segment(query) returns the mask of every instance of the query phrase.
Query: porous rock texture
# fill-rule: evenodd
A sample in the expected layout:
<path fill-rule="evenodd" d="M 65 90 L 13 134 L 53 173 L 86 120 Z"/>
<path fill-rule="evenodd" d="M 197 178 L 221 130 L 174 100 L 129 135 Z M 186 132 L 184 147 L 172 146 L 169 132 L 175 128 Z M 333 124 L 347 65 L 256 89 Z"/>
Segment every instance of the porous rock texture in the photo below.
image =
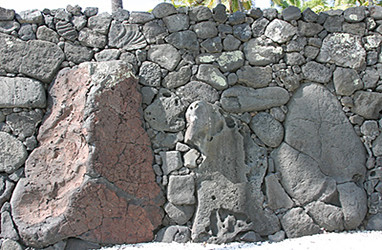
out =
<path fill-rule="evenodd" d="M 153 240 L 154 229 L 161 224 L 163 213 L 161 207 L 164 201 L 162 191 L 155 182 L 155 177 L 152 167 L 153 156 L 150 146 L 150 140 L 142 126 L 141 103 L 141 96 L 137 89 L 137 78 L 133 75 L 129 65 L 120 61 L 112 61 L 97 63 L 84 63 L 75 68 L 62 70 L 49 90 L 50 98 L 49 110 L 40 129 L 38 139 L 40 145 L 29 157 L 25 166 L 25 177 L 18 182 L 11 200 L 13 218 L 23 242 L 29 246 L 40 247 L 48 246 L 68 237 L 75 237 L 94 242 L 107 243 L 133 243 Z"/>

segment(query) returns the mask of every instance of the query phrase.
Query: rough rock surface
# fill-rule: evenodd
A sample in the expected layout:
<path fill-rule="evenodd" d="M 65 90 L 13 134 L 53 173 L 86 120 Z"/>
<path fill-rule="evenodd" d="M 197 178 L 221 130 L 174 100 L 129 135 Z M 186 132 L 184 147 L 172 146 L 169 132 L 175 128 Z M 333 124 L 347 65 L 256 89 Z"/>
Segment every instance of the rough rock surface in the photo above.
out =
<path fill-rule="evenodd" d="M 23 144 L 18 140 L 14 137 L 4 132 L 0 132 L 0 172 L 12 173 L 14 172 L 23 165 L 27 157 L 27 152 Z"/>
<path fill-rule="evenodd" d="M 176 90 L 177 95 L 184 101 L 190 104 L 195 101 L 205 101 L 210 103 L 214 103 L 219 100 L 219 96 L 218 91 L 211 86 L 211 85 L 198 81 L 192 81 L 187 84 L 186 85 L 181 87 Z"/>
<path fill-rule="evenodd" d="M 14 37 L 0 33 L 0 44 L 4 44 L 0 48 L 0 68 L 10 73 L 21 73 L 45 82 L 49 82 L 54 76 L 65 57 L 61 49 L 56 45 L 49 42 L 37 40 L 33 40 L 25 42 Z"/>
<path fill-rule="evenodd" d="M 38 139 L 41 145 L 28 158 L 25 168 L 25 177 L 18 182 L 11 200 L 13 218 L 23 241 L 30 246 L 43 247 L 69 237 L 76 237 L 84 240 L 102 243 L 132 243 L 153 240 L 153 231 L 161 222 L 163 213 L 160 207 L 163 203 L 163 195 L 154 180 L 155 176 L 151 166 L 153 159 L 149 139 L 142 127 L 140 109 L 141 97 L 136 88 L 137 80 L 126 63 L 116 61 L 97 63 L 85 63 L 76 68 L 62 70 L 49 91 L 53 100 L 51 108 L 40 129 Z"/>
<path fill-rule="evenodd" d="M 382 109 L 382 93 L 369 92 L 363 91 L 357 91 L 354 95 L 354 106 L 352 110 L 355 113 L 367 119 L 377 119 L 381 113 Z"/>
<path fill-rule="evenodd" d="M 280 122 L 276 120 L 273 116 L 268 113 L 264 112 L 261 112 L 256 115 L 253 118 L 249 125 L 254 133 L 258 136 L 260 140 L 270 147 L 278 147 L 282 141 L 284 137 L 284 129 Z"/>
<path fill-rule="evenodd" d="M 317 234 L 321 231 L 318 225 L 314 223 L 314 222 L 310 216 L 301 208 L 294 208 L 290 210 L 281 218 L 281 223 L 285 231 L 287 236 L 290 238 L 300 237 L 308 235 Z"/>
<path fill-rule="evenodd" d="M 160 45 L 156 45 L 150 48 L 148 52 L 148 59 L 158 64 L 164 68 L 171 71 L 175 69 L 175 68 L 178 64 L 181 58 L 180 54 L 172 45 L 168 44 L 162 44 Z"/>
<path fill-rule="evenodd" d="M 122 48 L 128 50 L 139 49 L 145 47 L 147 44 L 142 33 L 140 31 L 138 25 L 134 24 L 127 24 L 113 21 L 110 27 L 109 33 L 108 37 L 109 37 L 108 45 L 112 47 Z"/>
<path fill-rule="evenodd" d="M 264 66 L 269 64 L 278 62 L 281 58 L 283 54 L 283 49 L 279 46 L 272 42 L 272 40 L 268 39 L 259 38 L 255 38 L 250 40 L 244 44 L 244 51 L 246 58 L 249 62 L 249 63 L 253 65 Z"/>

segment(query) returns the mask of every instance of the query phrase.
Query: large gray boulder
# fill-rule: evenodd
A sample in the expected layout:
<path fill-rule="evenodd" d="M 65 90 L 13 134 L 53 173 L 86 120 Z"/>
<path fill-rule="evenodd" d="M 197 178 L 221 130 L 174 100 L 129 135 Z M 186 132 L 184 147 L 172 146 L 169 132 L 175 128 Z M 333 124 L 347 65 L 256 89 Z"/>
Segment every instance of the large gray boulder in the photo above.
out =
<path fill-rule="evenodd" d="M 14 37 L 3 34 L 0 33 L 0 44 L 3 44 L 0 48 L 0 68 L 11 73 L 20 73 L 45 82 L 50 82 L 59 68 L 65 57 L 61 49 L 55 44 L 49 42 L 37 40 L 33 40 L 25 42 Z"/>
<path fill-rule="evenodd" d="M 221 97 L 221 101 L 223 109 L 229 112 L 240 113 L 245 112 L 265 110 L 274 107 L 280 106 L 286 104 L 289 100 L 289 93 L 284 88 L 276 87 L 269 87 L 257 89 L 241 86 L 235 86 L 228 89 L 223 92 Z"/>
<path fill-rule="evenodd" d="M 46 96 L 44 87 L 42 83 L 36 80 L 28 78 L 17 77 L 13 78 L 5 77 L 0 77 L 0 108 L 45 108 L 46 104 Z"/>

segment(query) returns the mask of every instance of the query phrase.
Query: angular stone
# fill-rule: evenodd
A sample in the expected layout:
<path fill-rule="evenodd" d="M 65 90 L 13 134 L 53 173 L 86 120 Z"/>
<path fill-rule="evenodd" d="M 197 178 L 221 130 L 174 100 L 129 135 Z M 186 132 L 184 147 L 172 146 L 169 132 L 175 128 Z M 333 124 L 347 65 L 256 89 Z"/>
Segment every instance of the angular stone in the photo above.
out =
<path fill-rule="evenodd" d="M 265 182 L 266 194 L 268 205 L 269 208 L 275 211 L 282 209 L 289 209 L 293 207 L 294 203 L 284 190 L 275 174 L 272 174 L 265 177 Z"/>
<path fill-rule="evenodd" d="M 282 11 L 283 19 L 287 21 L 296 20 L 298 20 L 301 16 L 301 10 L 297 7 L 293 6 L 289 6 Z"/>
<path fill-rule="evenodd" d="M 177 96 L 171 92 L 167 91 L 160 91 L 155 101 L 151 105 L 147 107 L 144 113 L 145 120 L 150 124 L 151 128 L 161 131 L 173 132 L 177 132 L 185 128 L 185 121 L 183 115 L 186 108 L 181 99 Z"/>
<path fill-rule="evenodd" d="M 149 22 L 147 22 L 143 27 L 143 31 L 142 29 L 143 34 L 149 44 L 160 42 L 159 41 L 164 39 L 168 34 L 164 25 L 163 21 L 159 20 L 154 20 Z"/>
<path fill-rule="evenodd" d="M 217 4 L 215 8 L 213 8 L 213 16 L 214 20 L 218 22 L 223 23 L 227 20 L 228 17 L 226 11 L 226 6 L 222 4 Z"/>
<path fill-rule="evenodd" d="M 238 77 L 238 81 L 239 83 L 243 83 L 249 87 L 255 88 L 259 88 L 266 87 L 272 80 L 272 68 L 268 66 L 266 67 L 257 67 L 245 66 L 236 72 L 236 73 Z"/>
<path fill-rule="evenodd" d="M 244 42 L 248 41 L 252 36 L 252 30 L 250 25 L 246 23 L 242 24 L 236 25 L 233 27 L 233 35 L 241 41 Z"/>
<path fill-rule="evenodd" d="M 163 44 L 159 45 L 156 45 L 151 47 L 148 52 L 148 59 L 158 64 L 162 67 L 170 71 L 173 71 L 178 64 L 181 58 L 180 54 L 172 45 L 168 44 Z"/>
<path fill-rule="evenodd" d="M 11 211 L 10 206 L 10 205 L 7 201 L 2 208 L 1 215 L 1 233 L 0 235 L 2 238 L 9 239 L 16 241 L 20 240 L 19 239 L 19 236 L 14 226 L 10 212 Z M 4 207 L 9 207 L 9 209 L 4 209 Z"/>
<path fill-rule="evenodd" d="M 44 26 L 40 26 L 37 31 L 36 35 L 37 37 L 37 39 L 46 41 L 54 43 L 58 43 L 59 41 L 59 37 L 57 33 L 53 30 L 48 28 L 49 27 Z"/>
<path fill-rule="evenodd" d="M 78 33 L 72 23 L 63 21 L 59 21 L 56 25 L 57 33 L 61 36 L 67 39 L 67 40 L 74 41 L 78 38 Z"/>
<path fill-rule="evenodd" d="M 372 145 L 372 149 L 374 156 L 382 156 L 382 135 L 379 135 L 376 140 L 374 140 Z"/>
<path fill-rule="evenodd" d="M 298 34 L 302 35 L 300 36 L 305 36 L 310 37 L 314 36 L 318 34 L 324 29 L 320 24 L 316 23 L 312 23 L 308 22 L 298 21 Z"/>
<path fill-rule="evenodd" d="M 87 47 L 79 45 L 76 45 L 66 41 L 64 49 L 65 55 L 67 60 L 73 62 L 77 64 L 84 62 L 91 61 L 92 57 L 93 59 L 94 52 L 93 50 Z"/>
<path fill-rule="evenodd" d="M 297 30 L 297 28 L 290 24 L 284 21 L 277 19 L 275 19 L 268 25 L 265 31 L 265 36 L 269 37 L 271 39 L 275 42 L 280 43 L 284 43 L 288 41 L 296 34 Z"/>
<path fill-rule="evenodd" d="M 12 78 L 4 77 L 0 77 L 0 108 L 45 108 L 46 104 L 46 99 L 45 90 L 43 84 L 39 81 L 27 78 L 18 77 Z"/>
<path fill-rule="evenodd" d="M 380 6 L 374 5 L 376 6 L 371 6 L 370 9 L 370 16 L 373 18 L 377 20 L 381 20 L 382 18 L 382 7 Z"/>
<path fill-rule="evenodd" d="M 352 94 L 357 90 L 359 90 L 363 88 L 363 84 L 356 70 L 352 69 L 337 67 L 333 74 L 333 81 L 335 89 L 337 94 L 341 95 L 345 95 L 347 96 Z"/>
<path fill-rule="evenodd" d="M 24 249 L 22 245 L 16 241 L 9 239 L 5 239 L 2 243 L 1 245 L 1 249 L 14 250 L 22 250 Z"/>
<path fill-rule="evenodd" d="M 256 89 L 240 86 L 235 86 L 228 89 L 223 92 L 221 97 L 221 101 L 223 109 L 229 112 L 239 113 L 246 112 L 265 110 L 274 107 L 280 106 L 286 104 L 289 100 L 289 96 L 288 92 L 284 89 L 279 87 L 271 87 Z"/>
<path fill-rule="evenodd" d="M 160 132 L 156 134 L 155 138 L 152 138 L 151 141 L 154 148 L 164 148 L 173 149 L 178 141 L 183 141 L 184 137 L 182 133 L 183 132 L 174 133 L 170 133 Z M 162 174 L 163 173 L 159 174 L 162 175 Z"/>
<path fill-rule="evenodd" d="M 103 49 L 107 44 L 107 39 L 106 35 L 103 35 L 99 33 L 88 28 L 83 28 L 79 33 L 78 39 L 82 45 L 95 48 Z M 110 43 L 111 36 L 109 36 L 109 41 Z"/>
<path fill-rule="evenodd" d="M 228 83 L 226 78 L 217 68 L 212 65 L 207 64 L 203 64 L 199 66 L 199 69 L 196 77 L 198 80 L 206 82 L 216 89 L 219 90 L 225 89 L 228 87 Z"/>
<path fill-rule="evenodd" d="M 66 9 L 63 8 L 59 8 L 55 10 L 53 10 L 53 13 L 51 13 L 57 21 L 62 21 L 69 22 L 71 17 L 71 14 L 64 10 Z"/>
<path fill-rule="evenodd" d="M 319 226 L 325 230 L 330 232 L 335 231 L 342 231 L 344 228 L 344 214 L 342 213 L 342 209 L 336 206 L 323 203 L 324 202 L 316 201 L 305 206 L 305 209 L 307 212 Z"/>
<path fill-rule="evenodd" d="M 223 42 L 224 50 L 229 51 L 237 50 L 241 44 L 240 40 L 231 35 L 227 35 Z"/>
<path fill-rule="evenodd" d="M 139 75 L 139 82 L 144 85 L 149 86 L 160 86 L 161 82 L 161 70 L 159 65 L 155 63 L 149 62 L 145 61 L 147 62 L 143 62 L 140 68 Z"/>
<path fill-rule="evenodd" d="M 85 16 L 89 17 L 94 16 L 98 14 L 98 8 L 96 7 L 86 7 L 84 11 Z"/>
<path fill-rule="evenodd" d="M 142 119 L 140 111 L 141 97 L 137 89 L 137 79 L 133 77 L 128 65 L 119 61 L 97 63 L 85 63 L 73 69 L 68 68 L 61 71 L 50 89 L 51 103 L 50 111 L 41 126 L 38 138 L 40 145 L 29 157 L 25 167 L 25 178 L 21 178 L 17 184 L 11 200 L 13 218 L 23 241 L 26 245 L 41 248 L 70 237 L 79 238 L 88 241 L 111 244 L 134 243 L 153 240 L 153 229 L 161 224 L 163 213 L 160 207 L 163 203 L 163 196 L 159 187 L 155 182 L 155 175 L 152 168 L 153 155 L 149 138 L 142 126 Z M 130 228 L 125 228 L 127 222 Z"/>
<path fill-rule="evenodd" d="M 307 160 L 314 161 L 315 171 L 322 173 L 326 176 L 335 180 L 339 183 L 342 183 L 357 179 L 362 180 L 365 176 L 365 150 L 363 145 L 343 111 L 341 106 L 334 95 L 332 95 L 324 86 L 317 84 L 304 84 L 296 91 L 288 104 L 288 111 L 286 119 L 284 123 L 285 131 L 285 136 L 284 141 L 302 154 L 306 154 Z M 301 164 L 299 168 L 305 165 L 301 157 L 297 161 Z M 298 178 L 294 176 L 296 182 Z"/>
<path fill-rule="evenodd" d="M 187 30 L 188 31 L 183 31 L 170 34 L 172 35 L 167 36 L 165 40 L 169 43 L 176 47 L 178 49 L 184 49 L 198 51 L 199 49 L 199 43 L 197 39 L 197 35 L 193 31 Z"/>
<path fill-rule="evenodd" d="M 189 242 L 191 238 L 190 235 L 190 231 L 188 227 L 184 226 L 173 225 L 173 226 L 166 227 L 162 229 L 158 232 L 156 237 L 156 241 L 166 243 L 173 243 L 171 242 L 184 243 Z"/>
<path fill-rule="evenodd" d="M 253 117 L 249 125 L 252 130 L 259 138 L 259 139 L 269 147 L 278 147 L 282 141 L 284 137 L 284 129 L 280 122 L 276 120 L 273 116 L 265 112 L 261 112 Z"/>
<path fill-rule="evenodd" d="M 193 29 L 197 35 L 198 38 L 204 39 L 211 38 L 217 36 L 218 32 L 217 27 L 216 29 L 216 24 L 215 22 L 207 21 L 205 22 L 201 22 L 196 24 Z"/>
<path fill-rule="evenodd" d="M 191 150 L 184 154 L 184 163 L 185 167 L 192 168 L 196 168 L 197 166 L 196 160 L 200 157 L 200 153 L 195 149 L 191 149 Z"/>
<path fill-rule="evenodd" d="M 191 67 L 187 66 L 183 66 L 177 71 L 171 72 L 163 79 L 162 84 L 165 88 L 171 89 L 179 87 L 188 83 L 191 77 L 192 73 Z"/>
<path fill-rule="evenodd" d="M 365 9 L 362 7 L 350 7 L 352 8 L 347 8 L 344 12 L 344 17 L 347 22 L 359 22 L 363 21 L 366 15 L 365 14 Z"/>
<path fill-rule="evenodd" d="M 285 232 L 288 237 L 289 238 L 293 238 L 305 236 L 309 235 L 318 234 L 320 231 L 319 225 L 315 224 L 311 217 L 301 208 L 294 208 L 290 210 L 281 218 L 281 223 Z"/>
<path fill-rule="evenodd" d="M 246 15 L 245 13 L 240 11 L 237 11 L 233 13 L 229 16 L 229 22 L 231 25 L 235 25 L 243 23 L 246 21 Z"/>
<path fill-rule="evenodd" d="M 11 9 L 7 9 L 0 7 L 0 21 L 9 21 L 13 20 L 15 15 L 15 11 Z"/>
<path fill-rule="evenodd" d="M 96 61 L 108 61 L 117 60 L 119 57 L 121 53 L 118 49 L 105 49 L 98 53 L 96 53 L 94 57 L 95 57 Z"/>
<path fill-rule="evenodd" d="M 344 33 L 349 33 L 354 35 L 363 36 L 365 35 L 366 28 L 366 24 L 364 22 L 358 23 L 345 23 L 347 22 L 343 23 L 342 29 Z"/>
<path fill-rule="evenodd" d="M 203 101 L 211 103 L 214 103 L 219 100 L 220 97 L 218 91 L 215 89 L 210 85 L 202 82 L 196 81 L 192 81 L 181 87 L 176 90 L 177 95 L 186 103 L 190 104 L 195 101 Z"/>
<path fill-rule="evenodd" d="M 190 175 L 180 176 L 175 176 L 171 175 L 169 178 L 169 183 L 168 187 L 167 196 L 168 200 L 175 205 L 190 205 L 194 204 L 196 200 L 194 195 L 195 189 L 195 184 L 194 177 Z"/>
<path fill-rule="evenodd" d="M 285 54 L 285 61 L 287 65 L 293 65 L 291 66 L 297 65 L 301 65 L 305 63 L 305 59 L 304 56 L 299 53 L 295 52 L 291 52 L 293 53 L 289 53 Z"/>
<path fill-rule="evenodd" d="M 23 24 L 18 32 L 19 38 L 24 41 L 35 40 L 36 38 L 36 37 L 35 33 L 31 24 Z"/>
<path fill-rule="evenodd" d="M 152 11 L 152 14 L 157 18 L 163 18 L 177 13 L 176 9 L 172 4 L 163 2 L 163 3 L 158 4 Z"/>
<path fill-rule="evenodd" d="M 365 73 L 362 78 L 363 83 L 364 87 L 364 89 L 372 89 L 376 88 L 378 80 L 379 80 L 379 75 L 376 69 L 369 67 L 371 68 L 366 68 Z"/>
<path fill-rule="evenodd" d="M 253 32 L 253 36 L 255 37 L 259 37 L 265 33 L 265 30 L 269 23 L 270 23 L 268 19 L 264 18 L 260 18 L 253 22 L 252 27 L 251 27 Z"/>
<path fill-rule="evenodd" d="M 354 106 L 351 111 L 367 119 L 378 119 L 382 111 L 382 93 L 371 92 L 363 91 L 357 91 L 354 95 Z"/>
<path fill-rule="evenodd" d="M 152 13 L 139 11 L 132 11 L 130 14 L 129 22 L 132 24 L 142 24 L 146 23 L 155 19 L 155 17 Z"/>
<path fill-rule="evenodd" d="M 204 6 L 197 6 L 197 7 L 190 9 L 189 14 L 191 22 L 192 21 L 203 21 L 208 20 L 213 17 L 212 16 L 211 10 L 208 7 Z"/>
<path fill-rule="evenodd" d="M 31 110 L 29 111 L 24 111 L 17 113 L 13 113 L 7 116 L 6 121 L 6 122 L 12 130 L 12 134 L 17 137 L 20 141 L 25 141 L 25 139 L 34 135 L 43 117 L 43 112 L 40 110 Z"/>
<path fill-rule="evenodd" d="M 371 35 L 364 37 L 363 42 L 364 40 L 364 46 L 367 51 L 379 48 L 382 42 L 382 35 L 378 34 L 374 34 L 372 35 Z"/>
<path fill-rule="evenodd" d="M 147 43 L 143 35 L 140 31 L 138 25 L 134 24 L 129 24 L 113 21 L 110 27 L 108 37 L 108 45 L 112 47 L 123 48 L 121 49 L 132 50 L 143 48 L 147 45 Z"/>
<path fill-rule="evenodd" d="M 23 144 L 18 140 L 14 137 L 4 132 L 0 132 L 0 172 L 13 173 L 23 165 L 27 157 L 27 152 Z"/>
<path fill-rule="evenodd" d="M 317 61 L 325 63 L 334 63 L 339 66 L 345 67 L 349 67 L 355 69 L 360 69 L 365 66 L 366 52 L 362 45 L 360 37 L 349 34 L 341 33 L 336 33 L 330 34 L 324 39 L 321 49 L 320 53 L 317 58 Z"/>
<path fill-rule="evenodd" d="M 162 18 L 167 28 L 170 33 L 185 30 L 187 30 L 189 26 L 189 19 L 188 15 L 182 14 L 176 14 L 178 15 L 173 15 Z"/>
<path fill-rule="evenodd" d="M 361 224 L 365 217 L 367 213 L 367 197 L 365 191 L 357 186 L 354 182 L 347 182 L 349 183 L 339 184 L 337 187 L 339 195 L 339 200 L 341 204 L 344 217 L 344 223 L 345 229 L 349 230 L 353 230 L 357 228 Z"/>
<path fill-rule="evenodd" d="M 98 32 L 102 34 L 107 35 L 108 33 L 109 27 L 112 20 L 112 16 L 109 14 L 105 12 L 89 18 L 88 21 L 87 26 L 94 31 Z"/>
<path fill-rule="evenodd" d="M 61 49 L 56 45 L 49 42 L 37 40 L 33 40 L 25 42 L 11 36 L 5 35 L 0 33 L 0 42 L 3 46 L 0 47 L 0 69 L 3 69 L 8 72 L 13 73 L 20 73 L 48 83 L 54 76 L 65 57 Z"/>
<path fill-rule="evenodd" d="M 166 175 L 167 175 L 176 170 L 180 169 L 183 165 L 182 157 L 181 156 L 180 152 L 176 151 L 167 151 L 165 152 L 161 152 L 160 155 L 162 158 L 163 163 L 162 166 L 163 174 Z"/>
<path fill-rule="evenodd" d="M 211 38 L 204 41 L 201 45 L 208 53 L 214 53 L 221 52 L 223 50 L 223 46 L 220 37 L 214 37 L 216 38 Z"/>
<path fill-rule="evenodd" d="M 324 65 L 316 62 L 315 61 L 311 61 L 307 63 L 302 67 L 302 73 L 303 71 L 304 78 L 310 81 L 321 83 L 326 83 L 330 81 L 332 77 L 332 71 Z"/>
<path fill-rule="evenodd" d="M 33 10 L 27 10 L 19 12 L 16 16 L 17 21 L 22 24 L 27 23 L 31 23 L 42 24 L 43 22 L 43 18 L 42 14 L 39 10 L 35 9 Z"/>
<path fill-rule="evenodd" d="M 365 228 L 367 230 L 382 230 L 382 213 L 378 213 L 376 214 L 371 216 L 368 221 Z"/>
<path fill-rule="evenodd" d="M 224 113 L 215 105 L 200 101 L 190 105 L 186 113 L 186 118 L 189 124 L 185 136 L 185 142 L 198 148 L 204 158 L 202 164 L 196 169 L 197 195 L 198 201 L 192 229 L 192 239 L 197 242 L 209 242 L 220 243 L 233 241 L 239 233 L 252 230 L 262 235 L 267 235 L 279 231 L 280 227 L 277 217 L 268 211 L 264 210 L 262 206 L 264 198 L 256 182 L 256 178 L 247 179 L 255 173 L 250 172 L 250 167 L 245 164 L 244 137 L 239 132 L 238 125 L 232 117 Z M 230 224 L 231 230 L 225 230 Z M 264 167 L 260 170 L 267 171 Z M 254 208 L 257 212 L 253 214 Z"/>
<path fill-rule="evenodd" d="M 218 57 L 217 57 L 216 61 L 218 64 L 221 71 L 226 72 L 234 72 L 238 69 L 242 67 L 244 64 L 244 54 L 240 51 L 232 51 L 228 52 L 224 52 Z"/>
<path fill-rule="evenodd" d="M 126 20 L 129 20 L 130 14 L 128 10 L 122 9 L 121 8 L 117 9 L 118 10 L 112 12 L 112 18 L 117 21 L 122 22 Z"/>
<path fill-rule="evenodd" d="M 16 31 L 20 28 L 20 24 L 18 22 L 14 21 L 0 21 L 0 31 L 1 33 L 10 34 L 14 31 Z"/>
<path fill-rule="evenodd" d="M 270 235 L 268 237 L 269 241 L 272 242 L 280 242 L 284 240 L 285 238 L 285 231 L 281 230 L 280 231 L 275 233 L 276 234 Z"/>
<path fill-rule="evenodd" d="M 344 18 L 341 14 L 341 16 L 328 16 L 323 26 L 328 32 L 341 32 L 342 30 L 342 25 L 344 21 Z"/>
<path fill-rule="evenodd" d="M 180 205 L 182 206 L 175 205 L 171 203 L 167 203 L 164 207 L 165 210 L 168 216 L 179 225 L 183 225 L 189 221 L 192 217 L 194 213 L 194 206 L 190 205 Z"/>
<path fill-rule="evenodd" d="M 258 66 L 265 66 L 272 63 L 276 63 L 280 60 L 283 55 L 283 51 L 282 47 L 276 45 L 269 39 L 258 38 L 250 40 L 244 44 L 244 51 L 246 59 L 248 60 L 250 64 Z"/>
<path fill-rule="evenodd" d="M 23 174 L 23 168 L 19 168 L 19 170 L 17 170 L 7 178 L 4 175 L 0 177 L 0 206 L 3 207 L 3 204 L 8 201 L 9 201 L 10 198 L 14 189 L 15 185 L 12 181 L 18 181 L 17 178 L 11 178 L 18 174 L 21 175 Z M 5 132 L 0 132 L 3 133 Z"/>

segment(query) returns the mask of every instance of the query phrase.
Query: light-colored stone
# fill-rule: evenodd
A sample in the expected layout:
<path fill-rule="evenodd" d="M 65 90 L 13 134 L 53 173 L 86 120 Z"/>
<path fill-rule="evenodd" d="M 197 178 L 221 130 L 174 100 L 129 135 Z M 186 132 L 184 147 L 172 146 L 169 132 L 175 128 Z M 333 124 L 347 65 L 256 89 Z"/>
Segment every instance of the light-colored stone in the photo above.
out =
<path fill-rule="evenodd" d="M 167 175 L 174 171 L 180 169 L 183 165 L 183 161 L 180 152 L 176 151 L 168 151 L 164 152 L 161 152 L 160 154 L 162 158 L 163 161 L 162 168 L 164 175 Z"/>
<path fill-rule="evenodd" d="M 269 37 L 271 39 L 275 42 L 280 43 L 278 44 L 284 43 L 288 41 L 296 34 L 297 30 L 298 29 L 289 23 L 278 19 L 274 19 L 267 27 L 265 31 L 265 36 Z"/>
<path fill-rule="evenodd" d="M 165 210 L 170 219 L 174 220 L 178 225 L 182 225 L 188 222 L 192 217 L 194 213 L 194 206 L 192 205 L 180 205 L 180 206 L 172 204 L 173 203 L 167 203 L 164 207 Z"/>
<path fill-rule="evenodd" d="M 147 43 L 142 33 L 141 33 L 137 24 L 131 24 L 121 23 L 114 20 L 111 24 L 108 35 L 108 46 L 113 47 L 120 48 L 128 50 L 132 50 L 144 48 L 147 44 Z"/>
<path fill-rule="evenodd" d="M 200 157 L 200 153 L 195 149 L 191 149 L 191 150 L 184 154 L 184 165 L 189 168 L 196 168 L 197 166 L 196 160 Z"/>
<path fill-rule="evenodd" d="M 195 101 L 200 101 L 202 100 L 210 103 L 214 103 L 219 100 L 219 94 L 217 90 L 210 85 L 199 81 L 192 81 L 181 87 L 176 90 L 177 95 L 185 102 L 189 104 L 190 104 Z"/>
<path fill-rule="evenodd" d="M 333 74 L 333 81 L 336 92 L 340 95 L 349 95 L 353 94 L 356 90 L 359 90 L 363 88 L 363 84 L 356 70 L 352 69 L 346 68 L 337 67 Z"/>
<path fill-rule="evenodd" d="M 23 144 L 18 140 L 14 137 L 4 132 L 0 132 L 0 172 L 13 173 L 23 165 L 27 157 L 27 152 Z"/>
<path fill-rule="evenodd" d="M 321 231 L 318 225 L 314 223 L 314 222 L 310 216 L 301 208 L 294 208 L 290 210 L 281 218 L 281 223 L 285 231 L 288 238 L 293 238 L 317 234 Z"/>
<path fill-rule="evenodd" d="M 280 209 L 289 209 L 293 207 L 294 203 L 284 190 L 275 174 L 272 174 L 265 177 L 265 182 L 266 194 L 268 205 L 269 208 L 275 211 L 279 210 Z"/>
<path fill-rule="evenodd" d="M 203 81 L 209 84 L 213 87 L 218 90 L 226 89 L 228 87 L 228 83 L 226 78 L 217 68 L 212 65 L 207 64 L 203 64 L 199 66 L 198 74 L 197 72 L 196 78 L 201 81 Z"/>
<path fill-rule="evenodd" d="M 249 125 L 253 132 L 258 136 L 261 141 L 265 143 L 268 147 L 278 147 L 282 141 L 284 137 L 284 129 L 280 122 L 276 120 L 273 116 L 268 113 L 264 112 L 259 113 L 253 117 Z"/>
<path fill-rule="evenodd" d="M 179 53 L 172 45 L 168 44 L 162 44 L 160 45 L 155 45 L 150 48 L 148 52 L 148 59 L 158 64 L 162 67 L 170 71 L 173 71 L 178 64 L 181 58 L 180 54 Z"/>
<path fill-rule="evenodd" d="M 351 111 L 365 118 L 366 119 L 378 119 L 381 113 L 382 109 L 382 93 L 373 92 L 361 91 L 357 91 L 354 95 L 354 106 Z"/>
<path fill-rule="evenodd" d="M 315 201 L 305 206 L 305 209 L 308 213 L 318 225 L 326 231 L 332 232 L 333 231 L 342 231 L 344 228 L 344 215 L 341 208 L 318 201 Z"/>
<path fill-rule="evenodd" d="M 283 48 L 275 44 L 269 39 L 256 38 L 250 40 L 244 44 L 244 52 L 247 59 L 251 65 L 265 66 L 271 63 L 276 63 L 280 60 L 283 55 Z"/>
<path fill-rule="evenodd" d="M 175 205 L 191 205 L 195 203 L 196 201 L 194 193 L 195 191 L 195 184 L 194 177 L 190 175 L 182 176 L 175 176 L 171 175 L 169 178 L 169 183 L 168 187 L 167 196 L 168 200 Z"/>

